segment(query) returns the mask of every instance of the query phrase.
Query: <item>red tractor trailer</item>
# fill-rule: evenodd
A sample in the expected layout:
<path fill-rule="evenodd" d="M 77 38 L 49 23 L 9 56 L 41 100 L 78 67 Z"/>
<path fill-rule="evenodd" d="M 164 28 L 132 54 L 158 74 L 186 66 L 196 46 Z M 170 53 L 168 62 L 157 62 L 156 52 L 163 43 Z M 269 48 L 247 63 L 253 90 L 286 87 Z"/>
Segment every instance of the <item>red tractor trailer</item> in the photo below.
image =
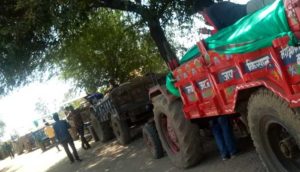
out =
<path fill-rule="evenodd" d="M 250 15 L 246 16 L 230 27 L 221 30 L 207 39 L 199 41 L 193 48 L 188 51 L 178 63 L 173 59 L 166 61 L 172 72 L 168 75 L 166 87 L 158 85 L 150 90 L 149 95 L 153 103 L 154 119 L 152 128 L 148 125 L 144 134 L 147 144 L 155 155 L 162 155 L 163 151 L 157 147 L 161 145 L 171 160 L 176 166 L 184 168 L 192 166 L 200 162 L 203 156 L 203 141 L 199 133 L 199 122 L 212 119 L 223 115 L 234 116 L 240 116 L 244 118 L 248 127 L 257 152 L 268 171 L 276 172 L 291 171 L 300 171 L 300 58 L 300 48 L 299 44 L 300 34 L 300 0 L 278 0 L 272 4 Z M 154 137 L 158 135 L 160 142 Z M 157 131 L 152 131 L 154 126 Z"/>

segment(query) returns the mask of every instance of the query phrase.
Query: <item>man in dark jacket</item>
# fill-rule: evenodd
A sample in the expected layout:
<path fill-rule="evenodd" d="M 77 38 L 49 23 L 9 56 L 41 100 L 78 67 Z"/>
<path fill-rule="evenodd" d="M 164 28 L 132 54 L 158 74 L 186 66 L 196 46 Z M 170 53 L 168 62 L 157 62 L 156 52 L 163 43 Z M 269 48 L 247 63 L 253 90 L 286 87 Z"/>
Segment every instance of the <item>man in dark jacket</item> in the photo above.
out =
<path fill-rule="evenodd" d="M 53 128 L 55 132 L 55 136 L 56 138 L 63 147 L 68 157 L 72 164 L 74 162 L 74 158 L 78 161 L 82 161 L 81 160 L 79 157 L 76 149 L 72 138 L 68 130 L 70 127 L 70 125 L 64 120 L 59 120 L 58 112 L 53 114 L 53 118 L 55 121 L 54 125 L 53 123 Z M 73 155 L 71 153 L 68 146 L 69 144 L 73 152 Z M 72 156 L 74 155 L 74 157 Z"/>

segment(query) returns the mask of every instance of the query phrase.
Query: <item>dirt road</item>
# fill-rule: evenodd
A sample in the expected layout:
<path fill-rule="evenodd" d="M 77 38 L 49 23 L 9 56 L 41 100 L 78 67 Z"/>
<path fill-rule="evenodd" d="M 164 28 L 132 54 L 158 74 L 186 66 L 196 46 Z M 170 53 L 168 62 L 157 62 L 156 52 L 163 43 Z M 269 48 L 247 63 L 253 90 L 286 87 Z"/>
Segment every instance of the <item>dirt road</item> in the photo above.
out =
<path fill-rule="evenodd" d="M 202 163 L 188 170 L 183 170 L 175 168 L 171 163 L 167 157 L 157 160 L 152 159 L 144 146 L 141 138 L 138 138 L 129 145 L 124 147 L 119 145 L 114 141 L 106 144 L 96 143 L 92 143 L 93 148 L 87 151 L 80 149 L 79 154 L 84 161 L 70 164 L 66 156 L 64 151 L 58 152 L 55 147 L 43 153 L 39 150 L 19 156 L 12 160 L 9 158 L 0 161 L 0 171 L 3 172 L 80 172 L 131 172 L 139 171 L 158 172 L 182 172 L 180 171 L 190 172 L 264 172 L 264 169 L 249 140 L 245 140 L 241 139 L 238 141 L 241 152 L 236 158 L 227 161 L 223 161 L 220 159 L 215 145 L 212 141 L 207 143 L 205 147 L 206 152 L 206 156 Z M 79 148 L 80 144 L 77 140 L 76 147 Z"/>

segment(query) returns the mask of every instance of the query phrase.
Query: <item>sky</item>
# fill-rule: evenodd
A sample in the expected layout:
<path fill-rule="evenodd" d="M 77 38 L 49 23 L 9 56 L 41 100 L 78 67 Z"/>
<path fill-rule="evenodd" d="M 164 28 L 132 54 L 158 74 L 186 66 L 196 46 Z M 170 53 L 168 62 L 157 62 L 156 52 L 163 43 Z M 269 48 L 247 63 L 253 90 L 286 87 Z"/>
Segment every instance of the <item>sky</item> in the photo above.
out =
<path fill-rule="evenodd" d="M 21 135 L 25 134 L 30 129 L 34 128 L 33 120 L 41 118 L 41 114 L 37 113 L 35 110 L 35 104 L 39 101 L 46 102 L 50 111 L 54 112 L 58 110 L 60 105 L 63 103 L 64 95 L 72 86 L 70 83 L 59 80 L 58 77 L 55 77 L 50 80 L 46 82 L 42 83 L 36 82 L 29 84 L 26 86 L 15 90 L 5 97 L 0 99 L 0 120 L 4 121 L 6 125 L 5 131 L 6 131 L 4 139 L 8 139 L 10 134 L 15 130 Z M 184 42 L 182 43 L 188 48 L 195 44 L 194 43 L 200 39 L 199 34 L 198 37 L 196 29 L 193 33 L 188 33 L 182 38 L 177 39 Z M 245 3 L 249 0 L 231 0 L 231 2 Z M 200 23 L 196 21 L 195 25 L 199 27 Z M 196 39 L 190 39 L 192 38 L 198 38 Z M 177 34 L 179 35 L 179 31 Z M 190 37 L 187 36 L 190 35 Z"/>
<path fill-rule="evenodd" d="M 33 120 L 41 118 L 41 114 L 35 111 L 35 104 L 39 101 L 45 102 L 48 108 L 52 113 L 58 110 L 64 99 L 64 94 L 73 86 L 69 83 L 65 82 L 58 79 L 58 77 L 55 77 L 50 80 L 43 83 L 37 82 L 32 83 L 24 87 L 15 90 L 0 100 L 0 119 L 4 121 L 6 125 L 6 139 L 13 130 L 17 130 L 20 135 L 32 128 L 34 129 Z"/>

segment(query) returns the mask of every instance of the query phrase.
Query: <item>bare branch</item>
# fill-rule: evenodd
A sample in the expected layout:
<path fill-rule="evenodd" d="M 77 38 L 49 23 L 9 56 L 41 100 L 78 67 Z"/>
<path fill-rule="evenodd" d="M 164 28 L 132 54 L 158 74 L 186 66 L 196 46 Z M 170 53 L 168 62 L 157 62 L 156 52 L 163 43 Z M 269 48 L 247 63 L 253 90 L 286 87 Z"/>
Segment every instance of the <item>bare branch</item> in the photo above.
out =
<path fill-rule="evenodd" d="M 143 15 L 144 11 L 148 8 L 139 3 L 135 3 L 127 0 L 102 0 L 98 1 L 97 3 L 97 1 L 91 4 L 91 7 L 96 8 L 102 7 L 114 9 L 118 10 L 125 11 L 133 12 L 138 14 Z"/>

